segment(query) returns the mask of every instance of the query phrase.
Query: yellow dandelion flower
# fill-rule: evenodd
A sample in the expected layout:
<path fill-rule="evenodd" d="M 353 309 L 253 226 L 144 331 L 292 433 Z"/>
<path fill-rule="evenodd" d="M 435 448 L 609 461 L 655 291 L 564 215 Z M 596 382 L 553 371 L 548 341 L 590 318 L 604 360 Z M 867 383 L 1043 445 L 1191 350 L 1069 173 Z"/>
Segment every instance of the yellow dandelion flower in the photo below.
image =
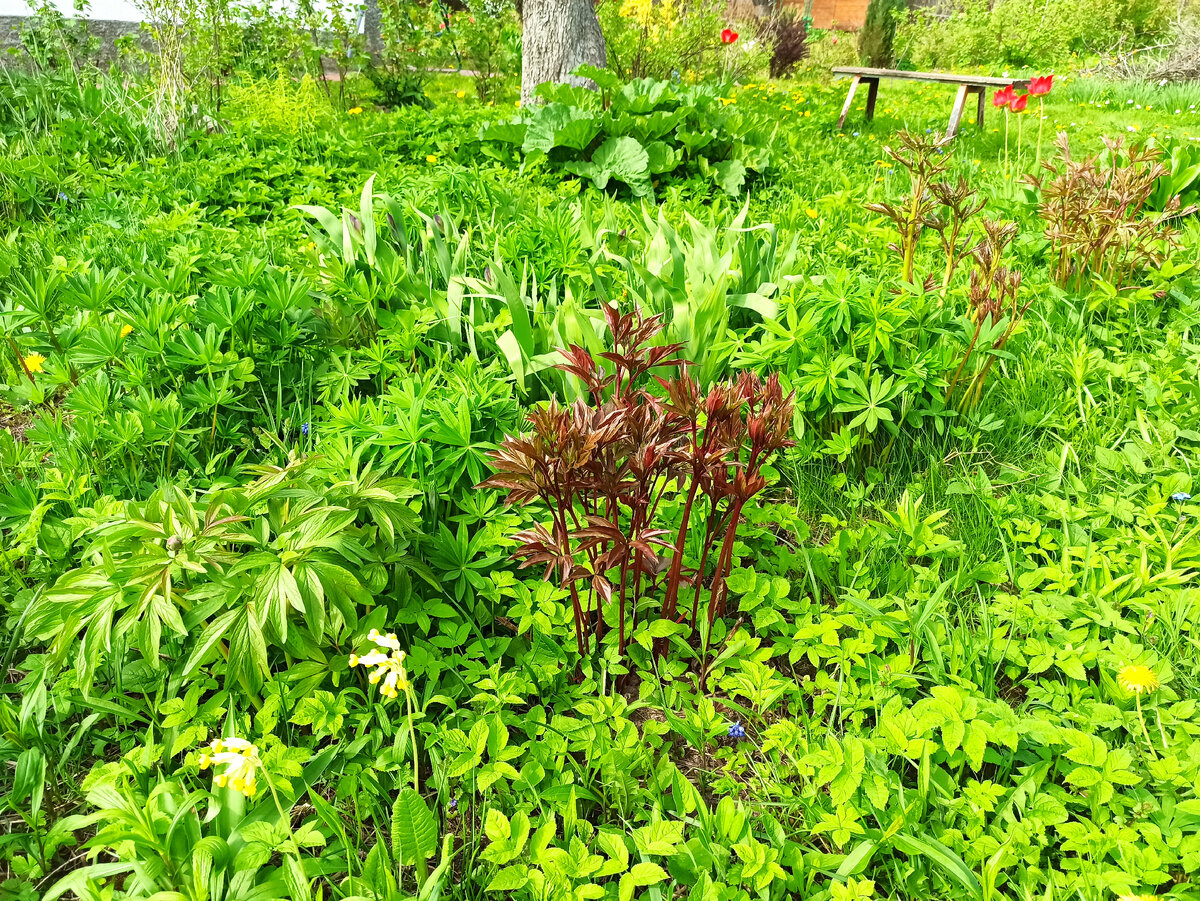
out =
<path fill-rule="evenodd" d="M 819 218 L 819 213 L 816 209 L 812 208 L 806 209 L 806 214 L 809 218 L 814 219 Z"/>
<path fill-rule="evenodd" d="M 364 110 L 360 107 L 356 106 L 348 110 L 348 115 L 354 115 L 361 114 Z"/>
<path fill-rule="evenodd" d="M 522 105 L 520 100 L 518 100 L 514 102 L 514 106 L 519 109 Z"/>
<path fill-rule="evenodd" d="M 46 360 L 44 355 L 35 352 L 28 355 L 23 358 L 23 362 L 25 367 L 29 373 L 37 373 L 43 371 L 43 365 Z"/>
<path fill-rule="evenodd" d="M 465 98 L 466 94 L 466 90 L 460 90 L 456 92 L 456 96 L 459 100 Z"/>
<path fill-rule="evenodd" d="M 120 332 L 120 336 L 122 339 L 126 337 L 134 331 L 133 326 L 127 323 L 122 326 Z"/>
<path fill-rule="evenodd" d="M 438 160 L 437 156 L 432 154 L 428 154 L 426 158 L 427 163 L 431 164 L 435 164 Z"/>
<path fill-rule="evenodd" d="M 1153 670 L 1143 665 L 1130 665 L 1122 668 L 1118 674 L 1118 683 L 1124 690 L 1138 695 L 1156 690 L 1160 684 L 1157 676 Z"/>

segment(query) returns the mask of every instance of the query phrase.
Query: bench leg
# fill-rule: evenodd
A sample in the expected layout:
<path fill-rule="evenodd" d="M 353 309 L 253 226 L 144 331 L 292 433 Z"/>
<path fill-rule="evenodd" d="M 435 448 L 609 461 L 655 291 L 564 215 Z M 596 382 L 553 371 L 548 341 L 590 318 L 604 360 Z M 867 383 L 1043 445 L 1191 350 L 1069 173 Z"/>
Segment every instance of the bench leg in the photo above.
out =
<path fill-rule="evenodd" d="M 865 120 L 870 123 L 873 119 L 879 84 L 879 78 L 867 79 L 868 91 L 865 112 Z"/>
<path fill-rule="evenodd" d="M 985 109 L 986 90 L 982 87 L 977 90 L 977 102 L 976 125 L 979 130 L 983 128 Z"/>
<path fill-rule="evenodd" d="M 837 124 L 839 130 L 843 128 L 846 119 L 852 105 L 857 88 L 862 80 L 861 76 L 855 75 L 850 84 L 847 97 Z"/>
<path fill-rule="evenodd" d="M 952 138 L 956 135 L 963 113 L 966 99 L 969 88 L 969 85 L 960 85 L 958 89 L 950 117 L 946 134 L 947 139 Z"/>

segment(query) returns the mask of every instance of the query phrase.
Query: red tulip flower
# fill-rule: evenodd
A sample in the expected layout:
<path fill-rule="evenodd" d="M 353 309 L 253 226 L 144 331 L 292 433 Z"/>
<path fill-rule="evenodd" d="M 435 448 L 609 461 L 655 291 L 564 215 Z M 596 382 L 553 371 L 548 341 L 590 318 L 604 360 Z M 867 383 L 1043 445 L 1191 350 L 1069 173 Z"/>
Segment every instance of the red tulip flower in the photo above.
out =
<path fill-rule="evenodd" d="M 738 33 L 726 27 L 721 33 L 721 41 L 725 44 L 733 44 L 739 37 Z"/>
<path fill-rule="evenodd" d="M 1011 85 L 1003 89 L 998 90 L 994 93 L 993 104 L 996 108 L 1003 108 L 1010 107 L 1015 99 L 1015 89 Z"/>
<path fill-rule="evenodd" d="M 1049 75 L 1032 78 L 1029 85 L 1029 94 L 1033 96 L 1041 96 L 1050 93 L 1052 86 L 1053 75 Z"/>
<path fill-rule="evenodd" d="M 1011 108 L 1014 113 L 1020 113 L 1025 111 L 1030 94 L 1023 94 L 1012 100 Z"/>

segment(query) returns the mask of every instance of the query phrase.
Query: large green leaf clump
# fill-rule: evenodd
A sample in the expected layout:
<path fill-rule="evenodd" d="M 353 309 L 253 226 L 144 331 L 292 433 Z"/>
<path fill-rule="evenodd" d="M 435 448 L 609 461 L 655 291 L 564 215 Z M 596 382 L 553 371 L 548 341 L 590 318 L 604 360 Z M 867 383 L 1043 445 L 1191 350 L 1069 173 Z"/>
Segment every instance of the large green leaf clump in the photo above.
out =
<path fill-rule="evenodd" d="M 479 134 L 483 153 L 512 164 L 521 158 L 525 165 L 544 162 L 563 171 L 591 180 L 600 190 L 623 184 L 636 197 L 651 197 L 660 177 L 702 177 L 734 197 L 742 192 L 750 178 L 772 167 L 771 145 L 775 130 L 764 116 L 749 113 L 729 102 L 718 85 L 683 86 L 644 78 L 621 84 L 612 72 L 583 66 L 577 73 L 594 80 L 600 91 L 562 84 L 543 84 L 537 92 L 545 102 L 515 120 L 484 125 Z"/>

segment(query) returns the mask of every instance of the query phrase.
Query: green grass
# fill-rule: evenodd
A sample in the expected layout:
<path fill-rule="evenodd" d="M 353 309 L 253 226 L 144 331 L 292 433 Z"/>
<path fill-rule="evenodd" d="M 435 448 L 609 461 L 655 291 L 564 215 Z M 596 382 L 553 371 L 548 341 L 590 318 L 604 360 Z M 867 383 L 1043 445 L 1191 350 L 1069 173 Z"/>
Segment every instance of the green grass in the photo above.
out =
<path fill-rule="evenodd" d="M 1191 899 L 1200 862 L 1196 756 L 1200 545 L 1196 491 L 1200 221 L 1184 218 L 1168 264 L 1141 269 L 1126 287 L 1055 285 L 1037 195 L 1021 183 L 1064 130 L 1076 158 L 1101 151 L 1101 137 L 1200 139 L 1196 89 L 1060 77 L 1047 101 L 1039 149 L 1037 109 L 1007 121 L 988 104 L 982 131 L 968 122 L 940 160 L 979 191 L 985 215 L 1019 227 L 1003 263 L 1020 272 L 1029 311 L 1000 355 L 975 409 L 946 391 L 971 332 L 969 259 L 942 292 L 943 253 L 928 232 L 916 250 L 916 280 L 937 276 L 930 291 L 901 284 L 894 226 L 864 205 L 902 200 L 910 179 L 886 152 L 904 127 L 920 135 L 945 129 L 953 88 L 884 81 L 874 122 L 835 127 L 847 83 L 785 80 L 730 88 L 726 100 L 773 123 L 773 170 L 731 198 L 696 168 L 660 177 L 653 203 L 595 187 L 552 161 L 505 165 L 480 151 L 479 126 L 516 114 L 514 82 L 498 107 L 479 103 L 469 77 L 439 73 L 426 84 L 434 109 L 378 110 L 369 83 L 351 78 L 344 110 L 306 100 L 288 81 L 249 87 L 218 131 L 189 133 L 170 151 L 127 108 L 133 89 L 54 95 L 49 82 L 11 80 L 29 103 L 0 105 L 0 136 L 22 152 L 0 160 L 0 420 L 0 658 L 0 762 L 15 778 L 1 787 L 0 898 L 40 897 L 71 872 L 75 897 L 215 897 L 235 880 L 256 897 L 407 898 L 425 870 L 444 898 L 637 897 L 1107 901 L 1132 893 Z M 732 325 L 699 353 L 724 376 L 735 356 L 797 391 L 796 444 L 777 456 L 734 544 L 727 616 L 699 634 L 658 618 L 659 596 L 645 588 L 627 654 L 576 655 L 569 590 L 510 560 L 519 533 L 549 518 L 477 485 L 490 471 L 487 455 L 564 381 L 531 358 L 524 391 L 512 371 L 513 347 L 588 344 L 604 292 L 670 314 L 675 335 L 724 312 Z M 200 755 L 214 737 L 254 740 L 263 766 L 250 799 L 218 785 Z M 370 630 L 398 635 L 413 693 L 387 702 L 357 663 L 375 645 Z M 903 386 L 870 426 L 850 375 Z M 777 305 L 778 335 L 741 304 L 741 280 Z M 1119 683 L 1132 664 L 1151 667 L 1161 686 L 1136 696 Z M 656 512 L 672 545 L 684 497 L 669 488 Z M 104 889 L 82 884 L 90 863 L 115 866 Z M 753 255 L 769 223 L 779 236 L 774 262 Z M 814 384 L 830 359 L 843 365 L 830 397 Z M 683 560 L 698 568 L 701 537 L 692 533 Z M 329 208 L 332 217 L 312 220 L 298 206 Z"/>

